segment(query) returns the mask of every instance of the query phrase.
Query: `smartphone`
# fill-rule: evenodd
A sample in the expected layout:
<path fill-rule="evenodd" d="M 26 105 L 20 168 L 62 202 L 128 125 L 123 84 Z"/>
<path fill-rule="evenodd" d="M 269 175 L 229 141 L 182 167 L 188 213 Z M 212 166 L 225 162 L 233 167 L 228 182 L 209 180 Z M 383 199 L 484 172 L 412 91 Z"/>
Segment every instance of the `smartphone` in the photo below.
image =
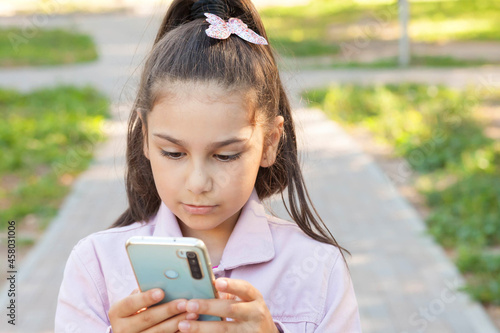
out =
<path fill-rule="evenodd" d="M 155 305 L 169 302 L 176 299 L 206 299 L 219 298 L 214 285 L 214 277 L 206 245 L 199 239 L 190 237 L 168 237 L 134 236 L 127 240 L 126 249 L 138 284 L 141 291 L 145 291 L 155 288 L 161 288 L 165 294 L 164 299 Z M 200 315 L 198 320 L 205 321 L 219 321 L 223 318 L 207 315 Z"/>

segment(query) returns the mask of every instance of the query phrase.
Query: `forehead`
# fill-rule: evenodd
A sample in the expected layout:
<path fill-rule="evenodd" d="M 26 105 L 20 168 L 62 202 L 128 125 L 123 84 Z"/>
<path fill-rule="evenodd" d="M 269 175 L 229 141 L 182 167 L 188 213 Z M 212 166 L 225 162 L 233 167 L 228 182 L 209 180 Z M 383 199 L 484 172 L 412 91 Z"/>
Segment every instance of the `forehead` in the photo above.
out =
<path fill-rule="evenodd" d="M 198 143 L 214 141 L 230 136 L 243 136 L 249 138 L 253 129 L 253 112 L 246 93 L 240 90 L 229 90 L 215 84 L 184 83 L 157 88 L 157 97 L 152 109 L 148 116 L 148 126 L 151 132 L 168 134 L 184 141 Z"/>
<path fill-rule="evenodd" d="M 165 99 L 173 100 L 191 98 L 194 96 L 198 96 L 198 98 L 204 98 L 207 102 L 222 101 L 234 102 L 236 99 L 240 99 L 250 106 L 254 100 L 254 89 L 243 87 L 228 87 L 215 80 L 205 81 L 189 81 L 160 79 L 155 82 L 151 88 L 153 99 L 153 104 L 157 104 L 160 100 Z"/>

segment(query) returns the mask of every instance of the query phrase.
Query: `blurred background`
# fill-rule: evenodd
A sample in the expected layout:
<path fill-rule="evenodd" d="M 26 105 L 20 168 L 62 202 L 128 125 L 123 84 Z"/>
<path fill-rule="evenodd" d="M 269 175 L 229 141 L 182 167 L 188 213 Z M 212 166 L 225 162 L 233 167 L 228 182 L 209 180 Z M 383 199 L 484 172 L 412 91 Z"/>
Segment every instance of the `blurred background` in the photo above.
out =
<path fill-rule="evenodd" d="M 359 300 L 364 332 L 498 332 L 500 325 L 500 29 L 500 2 L 496 0 L 343 0 L 255 1 L 264 21 L 271 44 L 275 49 L 280 68 L 296 109 L 318 109 L 381 170 L 389 187 L 410 206 L 424 227 L 413 232 L 412 237 L 426 236 L 444 253 L 442 262 L 451 263 L 460 278 L 460 291 L 486 326 L 462 329 L 437 322 L 461 318 L 460 312 L 448 315 L 451 305 L 439 298 L 442 286 L 400 315 L 397 305 L 379 312 L 364 294 L 371 280 L 355 269 L 364 262 L 357 259 L 356 230 L 339 227 L 352 251 L 353 279 Z M 0 6 L 0 256 L 7 266 L 8 221 L 16 220 L 16 270 L 19 266 L 19 321 L 28 326 L 28 319 L 38 324 L 18 330 L 50 332 L 57 292 L 66 258 L 77 240 L 92 232 L 107 228 L 126 206 L 123 184 L 123 159 L 128 107 L 133 100 L 141 63 L 170 1 L 98 0 L 3 0 Z M 349 189 L 351 204 L 369 193 Z M 30 306 L 35 295 L 42 297 L 36 315 Z M 0 331 L 15 331 L 2 320 Z M 3 285 L 0 300 L 5 303 L 7 286 Z M 374 244 L 368 251 L 376 251 L 384 244 Z M 424 249 L 411 248 L 415 256 Z M 416 292 L 410 288 L 400 292 L 411 294 Z M 318 191 L 317 201 L 325 200 Z M 411 263 L 407 270 L 419 268 Z M 343 185 L 330 180 L 334 187 Z M 325 142 L 335 140 L 326 135 Z M 310 131 L 305 123 L 304 134 Z"/>

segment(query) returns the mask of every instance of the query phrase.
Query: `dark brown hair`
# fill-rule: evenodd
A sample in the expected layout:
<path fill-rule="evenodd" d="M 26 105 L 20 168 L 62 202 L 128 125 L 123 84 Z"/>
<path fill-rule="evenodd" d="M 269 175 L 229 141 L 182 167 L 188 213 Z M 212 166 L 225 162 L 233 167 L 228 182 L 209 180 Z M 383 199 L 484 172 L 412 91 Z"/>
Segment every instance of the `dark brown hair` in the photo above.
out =
<path fill-rule="evenodd" d="M 199 82 L 204 83 L 213 82 L 230 91 L 252 91 L 253 118 L 263 119 L 263 123 L 272 124 L 276 116 L 281 115 L 284 119 L 284 132 L 279 144 L 275 164 L 266 168 L 260 167 L 256 180 L 255 187 L 260 201 L 280 192 L 285 207 L 289 215 L 305 233 L 315 240 L 333 245 L 342 250 L 320 217 L 311 201 L 304 182 L 297 155 L 297 146 L 293 119 L 289 102 L 281 82 L 273 51 L 269 45 L 258 45 L 250 43 L 234 35 L 224 40 L 210 38 L 205 34 L 208 24 L 203 17 L 192 17 L 191 8 L 196 1 L 188 0 L 174 0 L 163 20 L 152 49 L 145 63 L 136 99 L 129 118 L 126 159 L 127 160 L 126 185 L 129 207 L 116 221 L 111 227 L 127 226 L 137 221 L 147 221 L 159 208 L 161 200 L 155 186 L 150 163 L 143 153 L 143 134 L 141 117 L 146 122 L 146 115 L 152 108 L 160 93 L 172 85 L 179 83 Z M 216 13 L 226 20 L 230 17 L 239 18 L 258 34 L 268 39 L 260 16 L 250 0 L 218 0 L 224 2 L 225 13 Z M 283 197 L 283 191 L 287 188 L 290 210 Z M 147 132 L 147 122 L 143 125 Z M 140 118 L 136 111 L 142 113 Z"/>

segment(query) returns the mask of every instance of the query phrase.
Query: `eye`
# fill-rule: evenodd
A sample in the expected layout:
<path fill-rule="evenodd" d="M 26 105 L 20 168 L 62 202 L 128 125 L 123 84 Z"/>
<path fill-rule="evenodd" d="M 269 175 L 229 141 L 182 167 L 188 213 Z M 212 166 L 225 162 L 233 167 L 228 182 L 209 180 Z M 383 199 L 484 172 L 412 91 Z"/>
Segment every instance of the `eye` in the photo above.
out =
<path fill-rule="evenodd" d="M 229 155 L 214 155 L 218 158 L 217 159 L 223 162 L 228 162 L 233 161 L 241 157 L 241 153 L 237 153 L 239 154 Z"/>
<path fill-rule="evenodd" d="M 183 153 L 177 152 L 169 152 L 162 150 L 161 151 L 161 155 L 174 160 L 177 160 L 181 158 Z"/>

